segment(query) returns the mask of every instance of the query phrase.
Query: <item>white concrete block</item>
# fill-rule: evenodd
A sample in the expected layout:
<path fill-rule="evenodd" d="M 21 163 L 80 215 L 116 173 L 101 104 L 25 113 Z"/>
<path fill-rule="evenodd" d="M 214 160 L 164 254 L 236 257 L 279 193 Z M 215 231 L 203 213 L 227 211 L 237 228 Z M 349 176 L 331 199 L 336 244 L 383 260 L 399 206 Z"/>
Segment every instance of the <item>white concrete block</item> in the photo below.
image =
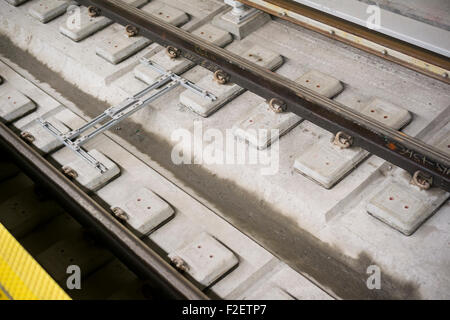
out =
<path fill-rule="evenodd" d="M 349 172 L 370 153 L 360 148 L 352 148 L 342 149 L 332 143 L 333 135 L 318 127 L 317 134 L 322 137 L 303 152 L 299 157 L 295 159 L 294 165 L 294 169 L 328 189 L 333 186 Z"/>
<path fill-rule="evenodd" d="M 75 181 L 88 190 L 95 191 L 101 188 L 111 180 L 120 174 L 120 170 L 118 166 L 113 162 L 101 153 L 95 149 L 87 152 L 92 156 L 99 161 L 108 169 L 106 172 L 102 173 L 96 168 L 82 158 L 77 156 L 76 160 L 69 163 L 62 165 L 69 167 L 74 170 L 77 174 Z"/>
<path fill-rule="evenodd" d="M 267 102 L 264 102 L 256 107 L 233 126 L 233 131 L 234 135 L 261 150 L 266 148 L 284 134 L 299 123 L 303 119 L 292 112 L 276 113 L 271 110 Z"/>
<path fill-rule="evenodd" d="M 181 74 L 193 66 L 194 64 L 193 62 L 185 58 L 181 57 L 173 58 L 169 57 L 165 50 L 163 50 L 150 57 L 150 60 L 163 67 L 166 71 L 171 71 L 177 74 Z M 136 78 L 148 84 L 154 83 L 161 75 L 160 73 L 145 65 L 140 64 L 134 68 L 134 74 Z"/>
<path fill-rule="evenodd" d="M 133 228 L 144 235 L 147 234 L 159 226 L 173 216 L 174 212 L 171 206 L 147 188 L 141 188 L 126 201 L 113 206 L 114 207 L 118 207 L 124 211 L 128 217 L 127 223 Z"/>
<path fill-rule="evenodd" d="M 211 73 L 199 80 L 196 84 L 202 88 L 214 94 L 217 98 L 214 102 L 202 97 L 189 90 L 183 91 L 180 95 L 180 103 L 188 107 L 198 114 L 204 117 L 207 117 L 235 97 L 244 91 L 244 89 L 234 83 L 218 84 L 214 79 L 212 73 Z M 278 54 L 257 45 L 242 53 L 243 57 L 260 66 L 273 70 L 279 67 L 283 62 L 282 56 Z"/>
<path fill-rule="evenodd" d="M 14 89 L 7 89 L 0 97 L 0 119 L 6 122 L 11 122 L 35 110 L 37 106 L 30 99 L 20 92 Z"/>
<path fill-rule="evenodd" d="M 88 10 L 87 7 L 81 7 L 79 18 L 75 14 L 68 16 L 68 19 L 64 19 L 59 28 L 61 33 L 74 41 L 80 41 L 100 30 L 113 23 L 111 20 L 103 16 L 90 17 L 88 14 Z"/>
<path fill-rule="evenodd" d="M 37 121 L 32 121 L 30 124 L 25 126 L 22 132 L 26 132 L 31 134 L 34 139 L 31 143 L 33 146 L 43 154 L 48 154 L 63 146 L 63 143 L 53 135 Z M 53 117 L 45 119 L 61 132 L 65 133 L 71 130 L 67 126 L 57 119 Z"/>
<path fill-rule="evenodd" d="M 189 19 L 188 15 L 184 12 L 178 9 L 165 4 L 157 8 L 153 7 L 143 7 L 142 10 L 167 23 L 171 24 L 175 26 L 179 26 L 187 22 Z"/>
<path fill-rule="evenodd" d="M 366 208 L 368 213 L 401 232 L 406 235 L 410 235 L 429 217 L 448 199 L 449 193 L 439 189 L 433 188 L 429 190 L 421 190 L 417 187 L 410 184 L 407 180 L 399 181 L 393 179 L 389 179 L 382 189 L 371 199 Z"/>
<path fill-rule="evenodd" d="M 96 49 L 96 54 L 113 64 L 119 63 L 142 49 L 151 43 L 152 41 L 142 36 L 137 36 L 129 37 L 125 32 L 125 27 L 115 24 L 110 27 L 114 29 L 114 34 L 100 41 Z"/>
<path fill-rule="evenodd" d="M 373 99 L 370 103 L 365 106 L 360 112 L 367 116 L 384 124 L 385 125 L 397 130 L 401 129 L 411 121 L 412 117 L 409 111 L 399 107 L 393 104 L 383 100 L 379 99 Z"/>
<path fill-rule="evenodd" d="M 319 94 L 323 95 L 329 98 L 336 96 L 338 94 L 344 89 L 342 84 L 339 80 L 332 77 L 328 75 L 322 73 L 316 70 L 311 71 L 306 73 L 296 80 L 299 84 L 312 90 Z"/>
<path fill-rule="evenodd" d="M 211 236 L 206 233 L 202 233 L 193 241 L 184 247 L 169 254 L 169 258 L 173 261 L 180 258 L 184 263 L 187 269 L 186 272 L 188 274 L 199 283 L 204 286 L 208 286 L 219 278 L 236 265 L 238 264 L 238 259 L 232 252 Z"/>
<path fill-rule="evenodd" d="M 218 46 L 223 47 L 232 42 L 233 38 L 232 38 L 231 34 L 219 28 L 218 28 L 211 24 L 205 24 L 191 33 L 196 36 L 197 36 L 206 41 L 208 41 Z"/>
<path fill-rule="evenodd" d="M 76 5 L 76 1 L 66 0 L 41 0 L 33 4 L 29 9 L 29 14 L 43 23 L 46 23 L 55 18 L 65 13 L 67 9 L 70 5 Z"/>
<path fill-rule="evenodd" d="M 186 216 L 184 213 L 177 212 L 173 218 L 167 223 L 163 225 L 149 235 L 149 238 L 159 246 L 164 252 L 169 253 L 174 251 L 187 245 L 203 231 L 202 227 L 195 221 Z"/>
<path fill-rule="evenodd" d="M 319 139 L 315 144 L 311 146 L 295 160 L 294 167 L 300 173 L 312 179 L 326 188 L 330 188 L 339 181 L 362 161 L 369 153 L 358 147 L 354 147 L 347 149 L 341 149 L 332 143 L 332 135 L 324 130 L 317 128 L 317 134 L 325 136 L 325 138 Z M 378 99 L 374 99 L 365 106 L 358 110 L 365 115 L 378 121 L 385 125 L 397 130 L 406 125 L 411 119 L 411 114 L 406 110 L 384 101 Z M 333 93 L 329 92 L 330 96 Z"/>
<path fill-rule="evenodd" d="M 5 0 L 9 3 L 15 6 L 17 6 L 29 0 Z"/>
<path fill-rule="evenodd" d="M 235 136 L 247 142 L 260 150 L 267 148 L 269 146 L 275 141 L 288 132 L 300 122 L 302 121 L 302 118 L 291 112 L 276 113 L 271 110 L 267 102 L 264 102 L 253 109 L 233 126 L 233 132 Z M 301 83 L 305 81 L 302 76 L 295 81 Z M 275 130 L 274 135 L 271 134 L 271 130 Z"/>

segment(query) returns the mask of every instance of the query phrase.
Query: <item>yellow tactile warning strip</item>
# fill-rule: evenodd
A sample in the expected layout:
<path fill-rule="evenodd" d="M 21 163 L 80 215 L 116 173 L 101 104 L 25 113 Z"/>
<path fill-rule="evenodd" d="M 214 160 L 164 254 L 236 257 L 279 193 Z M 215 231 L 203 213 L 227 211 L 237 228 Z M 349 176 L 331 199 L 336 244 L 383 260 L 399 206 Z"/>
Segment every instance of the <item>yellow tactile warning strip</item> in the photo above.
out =
<path fill-rule="evenodd" d="M 47 273 L 28 253 L 5 228 L 1 223 L 0 225 L 0 300 L 70 300 L 70 298 Z"/>

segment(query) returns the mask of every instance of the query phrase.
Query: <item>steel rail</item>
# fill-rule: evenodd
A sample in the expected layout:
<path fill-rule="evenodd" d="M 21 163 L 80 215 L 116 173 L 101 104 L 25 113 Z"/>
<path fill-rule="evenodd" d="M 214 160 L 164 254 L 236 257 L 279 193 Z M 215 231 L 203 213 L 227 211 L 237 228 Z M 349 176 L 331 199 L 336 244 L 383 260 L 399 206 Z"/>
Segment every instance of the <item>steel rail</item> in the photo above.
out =
<path fill-rule="evenodd" d="M 83 225 L 92 228 L 96 233 L 127 266 L 141 277 L 161 289 L 161 293 L 168 298 L 196 300 L 204 300 L 209 298 L 131 232 L 122 225 L 109 213 L 84 192 L 68 179 L 37 152 L 28 145 L 6 125 L 0 122 L 0 145 L 12 158 L 15 162 L 30 178 L 39 183 L 52 192 L 66 210 L 70 214 Z"/>
<path fill-rule="evenodd" d="M 450 159 L 447 155 L 417 139 L 395 130 L 389 128 L 337 102 L 320 95 L 282 76 L 248 61 L 248 60 L 210 43 L 181 29 L 164 22 L 139 9 L 118 0 L 79 0 L 81 4 L 97 7 L 101 14 L 123 25 L 131 25 L 138 28 L 140 34 L 161 44 L 173 46 L 180 50 L 180 54 L 186 58 L 212 71 L 222 70 L 228 74 L 231 81 L 269 100 L 274 98 L 285 103 L 286 111 L 290 111 L 333 133 L 343 132 L 353 138 L 353 146 L 358 146 L 406 170 L 412 174 L 418 171 L 432 177 L 432 185 L 450 192 Z"/>

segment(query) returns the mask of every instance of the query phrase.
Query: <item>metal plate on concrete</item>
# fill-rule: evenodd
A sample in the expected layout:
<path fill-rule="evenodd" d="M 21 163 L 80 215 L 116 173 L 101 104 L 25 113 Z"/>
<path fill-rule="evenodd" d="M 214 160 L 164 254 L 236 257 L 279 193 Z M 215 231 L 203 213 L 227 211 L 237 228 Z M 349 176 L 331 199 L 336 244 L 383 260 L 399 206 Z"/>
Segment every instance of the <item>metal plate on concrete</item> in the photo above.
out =
<path fill-rule="evenodd" d="M 235 136 L 245 141 L 254 146 L 260 150 L 265 149 L 300 122 L 302 118 L 291 112 L 275 113 L 269 106 L 267 102 L 264 102 L 257 106 L 248 114 L 235 125 L 233 127 L 233 132 Z"/>
<path fill-rule="evenodd" d="M 157 18 L 162 20 L 167 23 L 171 24 L 175 26 L 179 26 L 187 22 L 189 19 L 188 15 L 184 12 L 178 9 L 168 5 L 162 4 L 160 7 L 156 8 L 152 6 L 147 8 L 143 6 L 142 10 L 151 14 Z"/>
<path fill-rule="evenodd" d="M 301 85 L 329 98 L 333 97 L 340 93 L 344 88 L 342 84 L 339 80 L 332 77 L 328 75 L 322 73 L 316 70 L 311 71 L 306 73 L 296 80 Z"/>
<path fill-rule="evenodd" d="M 133 228 L 142 234 L 145 235 L 152 231 L 170 218 L 175 213 L 171 206 L 147 188 L 141 188 L 122 204 L 115 205 L 111 208 L 117 207 L 123 210 L 127 216 L 127 223 Z"/>
<path fill-rule="evenodd" d="M 111 24 L 112 22 L 111 20 L 103 16 L 90 17 L 88 14 L 88 10 L 87 7 L 81 7 L 80 14 L 73 14 L 63 21 L 59 28 L 61 33 L 74 41 L 80 41 L 100 30 Z"/>
<path fill-rule="evenodd" d="M 36 105 L 30 99 L 20 92 L 14 89 L 9 89 L 4 92 L 0 97 L 0 119 L 6 122 L 11 122 L 23 116 L 36 109 Z"/>
<path fill-rule="evenodd" d="M 206 41 L 208 41 L 218 46 L 223 47 L 232 42 L 233 39 L 230 33 L 214 26 L 215 25 L 209 24 L 205 24 L 191 33 L 196 36 L 197 36 Z"/>
<path fill-rule="evenodd" d="M 202 233 L 187 245 L 169 254 L 169 257 L 174 264 L 182 263 L 188 274 L 201 285 L 208 286 L 218 279 L 236 265 L 238 264 L 238 259 L 231 251 L 211 236 L 206 233 Z"/>
<path fill-rule="evenodd" d="M 226 18 L 226 16 L 232 14 L 228 11 L 217 16 L 213 18 L 212 23 L 214 25 L 233 34 L 239 41 L 265 24 L 266 23 L 271 20 L 270 16 L 262 11 L 258 12 L 247 19 L 239 23 L 235 23 Z"/>
<path fill-rule="evenodd" d="M 198 114 L 204 117 L 207 117 L 221 107 L 226 103 L 244 91 L 243 88 L 233 83 L 219 84 L 214 80 L 212 73 L 210 73 L 195 84 L 214 94 L 218 98 L 214 101 L 204 98 L 187 89 L 180 94 L 180 103 L 191 109 Z M 256 64 L 269 69 L 273 71 L 280 66 L 283 62 L 282 56 L 278 54 L 256 45 L 242 53 L 242 56 L 247 59 Z"/>
<path fill-rule="evenodd" d="M 87 190 L 91 191 L 95 191 L 99 189 L 111 180 L 120 174 L 120 170 L 118 166 L 113 162 L 101 153 L 95 149 L 88 152 L 89 154 L 100 162 L 108 169 L 106 172 L 102 173 L 96 168 L 89 163 L 83 158 L 79 157 L 74 161 L 63 165 L 63 167 L 68 167 L 72 169 L 76 172 L 77 176 L 74 180 Z"/>
<path fill-rule="evenodd" d="M 59 16 L 65 13 L 67 9 L 70 5 L 76 5 L 76 1 L 66 0 L 42 0 L 33 4 L 29 9 L 29 14 L 37 19 L 42 23 L 46 23 Z"/>
<path fill-rule="evenodd" d="M 50 153 L 63 146 L 63 143 L 53 135 L 45 128 L 44 128 L 40 122 L 36 121 L 32 121 L 29 125 L 26 125 L 24 131 L 21 133 L 27 133 L 31 134 L 32 138 L 31 144 L 42 154 L 46 154 Z M 60 121 L 54 117 L 49 118 L 45 119 L 61 132 L 66 133 L 70 130 L 67 126 Z"/>
<path fill-rule="evenodd" d="M 98 45 L 96 49 L 96 54 L 101 57 L 113 64 L 116 64 L 124 60 L 142 49 L 151 43 L 152 41 L 144 37 L 138 35 L 130 37 L 125 33 L 125 29 L 123 26 L 116 24 L 110 27 L 113 28 L 114 34 L 102 40 Z"/>
<path fill-rule="evenodd" d="M 442 190 L 436 189 L 422 190 L 415 186 L 410 184 L 407 179 L 389 179 L 382 189 L 371 199 L 366 208 L 368 213 L 401 232 L 406 235 L 410 235 L 429 217 L 448 199 L 449 194 Z"/>
<path fill-rule="evenodd" d="M 194 64 L 193 62 L 183 57 L 172 58 L 167 55 L 166 50 L 162 50 L 157 53 L 151 57 L 149 57 L 150 60 L 163 67 L 166 71 L 171 71 L 177 74 L 181 74 L 193 66 Z M 154 83 L 161 75 L 161 74 L 149 67 L 140 63 L 134 70 L 134 74 L 136 78 L 148 84 Z"/>

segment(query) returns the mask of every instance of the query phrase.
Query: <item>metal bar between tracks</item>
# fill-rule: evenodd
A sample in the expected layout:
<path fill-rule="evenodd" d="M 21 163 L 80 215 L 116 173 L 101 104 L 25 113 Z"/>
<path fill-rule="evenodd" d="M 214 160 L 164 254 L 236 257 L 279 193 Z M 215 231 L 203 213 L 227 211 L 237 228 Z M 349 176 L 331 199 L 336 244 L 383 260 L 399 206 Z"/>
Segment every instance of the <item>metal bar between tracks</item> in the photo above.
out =
<path fill-rule="evenodd" d="M 118 0 L 78 0 L 81 4 L 98 8 L 101 14 L 121 24 L 136 26 L 142 35 L 163 45 L 170 45 L 179 49 L 182 56 L 212 71 L 222 70 L 228 74 L 231 81 L 269 100 L 275 98 L 283 101 L 286 105 L 286 110 L 294 113 L 335 134 L 342 131 L 353 138 L 353 146 L 358 146 L 406 170 L 412 174 L 419 171 L 432 177 L 434 186 L 450 191 L 450 158 L 442 152 L 420 141 L 401 132 L 389 128 L 337 102 L 320 95 L 315 92 L 271 71 L 252 63 L 241 57 L 217 46 L 207 42 L 181 29 L 166 23 L 137 8 Z"/>
<path fill-rule="evenodd" d="M 0 144 L 11 156 L 19 167 L 31 178 L 50 190 L 71 215 L 83 225 L 91 227 L 96 233 L 126 265 L 144 279 L 161 289 L 164 296 L 177 299 L 204 300 L 209 298 L 132 233 L 122 225 L 110 214 L 54 167 L 38 153 L 29 146 L 23 140 L 4 124 L 0 122 Z"/>

